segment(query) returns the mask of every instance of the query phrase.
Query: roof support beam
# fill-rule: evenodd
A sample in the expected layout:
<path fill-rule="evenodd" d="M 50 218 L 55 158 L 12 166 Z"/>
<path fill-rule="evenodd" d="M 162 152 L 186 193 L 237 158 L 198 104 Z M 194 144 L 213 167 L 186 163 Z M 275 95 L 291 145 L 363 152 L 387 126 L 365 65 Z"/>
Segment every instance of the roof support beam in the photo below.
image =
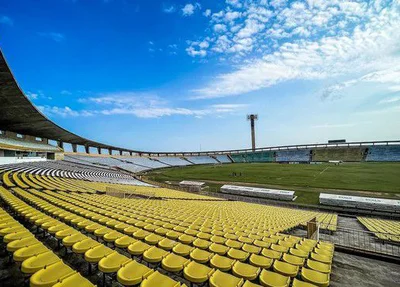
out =
<path fill-rule="evenodd" d="M 90 150 L 88 145 L 84 145 L 85 150 L 86 154 L 90 154 Z"/>
<path fill-rule="evenodd" d="M 101 148 L 99 147 L 97 147 L 98 154 L 101 155 L 102 153 L 101 152 Z"/>
<path fill-rule="evenodd" d="M 73 152 L 76 153 L 77 151 L 77 144 L 71 144 Z"/>

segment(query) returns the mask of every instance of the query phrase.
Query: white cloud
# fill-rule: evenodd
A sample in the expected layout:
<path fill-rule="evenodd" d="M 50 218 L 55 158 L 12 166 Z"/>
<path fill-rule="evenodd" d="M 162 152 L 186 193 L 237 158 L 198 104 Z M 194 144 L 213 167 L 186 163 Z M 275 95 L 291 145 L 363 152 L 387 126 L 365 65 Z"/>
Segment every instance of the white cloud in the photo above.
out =
<path fill-rule="evenodd" d="M 240 8 L 242 7 L 242 3 L 241 5 L 240 0 L 226 0 L 226 2 L 227 4 L 232 6 L 236 8 Z"/>
<path fill-rule="evenodd" d="M 11 26 L 13 25 L 13 23 L 12 19 L 7 16 L 3 15 L 1 16 L 0 17 L 0 24 L 5 24 Z"/>
<path fill-rule="evenodd" d="M 217 75 L 214 80 L 203 87 L 194 90 L 195 98 L 214 98 L 241 94 L 261 89 L 286 81 L 298 79 L 303 80 L 313 80 L 333 78 L 340 76 L 350 76 L 360 74 L 366 74 L 360 80 L 364 82 L 371 81 L 383 83 L 400 79 L 400 58 L 399 54 L 400 48 L 400 21 L 400 2 L 393 2 L 392 6 L 386 8 L 379 14 L 370 14 L 367 22 L 355 26 L 353 32 L 335 35 L 324 35 L 318 39 L 300 39 L 278 45 L 276 50 L 272 52 L 267 52 L 261 57 L 244 62 L 233 72 Z M 257 37 L 263 29 L 263 24 L 248 18 L 245 25 L 233 38 L 228 37 L 222 42 L 217 37 L 214 45 L 210 45 L 213 51 L 220 52 L 236 52 L 251 51 L 258 46 Z M 253 40 L 251 44 L 237 43 L 238 38 L 249 38 Z M 358 8 L 353 7 L 349 13 L 358 13 Z M 304 5 L 293 5 L 297 9 L 305 9 Z M 230 45 L 229 49 L 223 49 L 221 44 Z M 240 44 L 236 49 L 232 48 Z"/>
<path fill-rule="evenodd" d="M 192 16 L 190 15 L 194 14 L 195 10 L 200 9 L 201 9 L 201 5 L 200 4 L 196 2 L 195 4 L 191 4 L 191 3 L 185 5 L 182 9 L 182 15 L 185 16 Z"/>
<path fill-rule="evenodd" d="M 163 8 L 163 12 L 169 14 L 169 13 L 173 13 L 177 10 L 176 9 L 174 5 L 165 6 L 164 4 Z"/>
<path fill-rule="evenodd" d="M 97 97 L 92 97 L 80 99 L 78 103 L 90 105 L 93 110 L 83 110 L 79 111 L 66 107 L 62 108 L 45 106 L 39 108 L 45 113 L 64 117 L 73 116 L 71 117 L 82 116 L 107 115 L 107 116 L 116 115 L 132 115 L 141 118 L 157 118 L 176 115 L 187 116 L 202 117 L 207 115 L 216 116 L 223 114 L 233 114 L 242 110 L 248 106 L 244 104 L 217 104 L 194 109 L 185 107 L 174 107 L 170 105 L 168 101 L 155 95 L 149 94 L 144 94 L 132 92 L 120 92 L 116 93 L 104 94 Z"/>
<path fill-rule="evenodd" d="M 204 13 L 202 14 L 206 17 L 210 17 L 211 15 L 211 10 L 210 9 L 206 9 Z"/>
<path fill-rule="evenodd" d="M 43 37 L 48 38 L 56 42 L 61 42 L 65 40 L 65 36 L 63 34 L 54 32 L 40 32 L 37 34 Z"/>
<path fill-rule="evenodd" d="M 30 101 L 38 99 L 39 95 L 38 93 L 33 93 L 28 91 L 28 92 L 25 93 L 29 100 L 32 100 Z"/>
<path fill-rule="evenodd" d="M 394 96 L 396 97 L 392 97 L 384 99 L 379 102 L 379 104 L 390 104 L 398 102 L 400 102 L 400 96 Z"/>
<path fill-rule="evenodd" d="M 47 115 L 65 117 L 76 117 L 81 116 L 86 117 L 95 115 L 91 112 L 86 110 L 78 111 L 74 110 L 67 106 L 63 107 L 51 106 L 46 106 L 48 105 L 44 106 L 38 106 L 39 110 L 43 113 Z"/>
<path fill-rule="evenodd" d="M 215 25 L 214 26 L 214 31 L 218 33 L 223 32 L 225 32 L 227 30 L 226 25 L 222 24 L 217 24 Z"/>

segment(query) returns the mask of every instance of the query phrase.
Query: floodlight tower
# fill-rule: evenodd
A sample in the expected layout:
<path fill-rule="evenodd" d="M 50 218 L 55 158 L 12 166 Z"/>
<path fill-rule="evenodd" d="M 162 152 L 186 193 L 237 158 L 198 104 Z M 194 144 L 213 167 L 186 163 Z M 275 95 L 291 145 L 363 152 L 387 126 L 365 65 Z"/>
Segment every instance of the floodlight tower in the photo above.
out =
<path fill-rule="evenodd" d="M 249 114 L 251 115 L 247 115 L 247 120 L 250 120 L 251 128 L 251 133 L 252 147 L 253 153 L 255 150 L 255 120 L 258 120 L 258 115 L 256 114 Z"/>

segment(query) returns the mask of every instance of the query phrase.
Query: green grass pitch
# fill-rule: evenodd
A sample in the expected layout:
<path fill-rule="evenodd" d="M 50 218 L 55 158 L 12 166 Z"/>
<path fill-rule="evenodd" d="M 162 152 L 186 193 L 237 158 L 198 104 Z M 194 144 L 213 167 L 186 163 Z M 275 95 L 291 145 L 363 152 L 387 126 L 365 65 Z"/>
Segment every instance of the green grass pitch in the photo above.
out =
<path fill-rule="evenodd" d="M 197 180 L 206 181 L 212 190 L 217 189 L 225 183 L 248 185 L 295 190 L 298 197 L 295 203 L 318 204 L 318 199 L 319 193 L 324 191 L 345 194 L 385 197 L 394 198 L 400 191 L 400 163 L 344 163 L 340 165 L 334 165 L 329 163 L 316 165 L 306 164 L 249 163 L 239 163 L 237 164 L 211 165 L 201 165 L 157 170 L 148 174 L 149 179 L 161 182 L 169 181 L 176 182 L 183 180 Z M 238 176 L 231 176 L 235 171 Z"/>

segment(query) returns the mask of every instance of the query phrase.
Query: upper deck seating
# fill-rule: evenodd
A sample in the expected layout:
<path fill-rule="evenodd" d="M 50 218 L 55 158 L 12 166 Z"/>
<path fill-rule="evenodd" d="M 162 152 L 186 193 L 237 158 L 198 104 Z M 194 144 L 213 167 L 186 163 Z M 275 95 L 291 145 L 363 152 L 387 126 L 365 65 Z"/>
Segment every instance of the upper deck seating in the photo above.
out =
<path fill-rule="evenodd" d="M 309 162 L 311 159 L 310 149 L 303 149 L 299 150 L 281 150 L 276 152 L 276 161 L 279 162 Z"/>
<path fill-rule="evenodd" d="M 215 159 L 209 156 L 186 156 L 186 157 L 189 161 L 194 163 L 195 164 L 214 164 L 218 163 Z"/>
<path fill-rule="evenodd" d="M 366 161 L 384 161 L 391 162 L 400 161 L 400 146 L 396 145 L 398 146 L 372 146 L 368 148 L 368 152 L 366 157 Z"/>

